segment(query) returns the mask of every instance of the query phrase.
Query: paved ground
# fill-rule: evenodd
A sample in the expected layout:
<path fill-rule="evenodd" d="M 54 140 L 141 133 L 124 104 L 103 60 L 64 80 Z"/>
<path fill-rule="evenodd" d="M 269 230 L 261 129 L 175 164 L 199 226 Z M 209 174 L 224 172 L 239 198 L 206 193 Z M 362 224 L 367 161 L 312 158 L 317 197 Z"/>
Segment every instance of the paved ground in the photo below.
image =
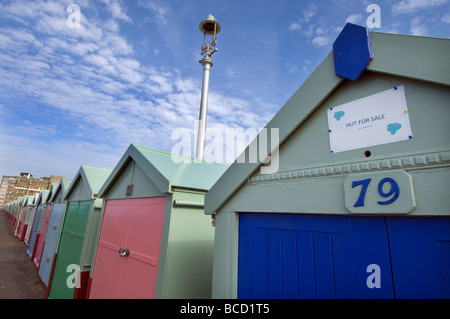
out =
<path fill-rule="evenodd" d="M 26 253 L 27 247 L 24 243 L 18 240 L 14 235 L 10 225 L 2 210 L 0 213 L 0 299 L 46 299 L 46 293 L 38 278 L 37 272 L 36 268 Z"/>

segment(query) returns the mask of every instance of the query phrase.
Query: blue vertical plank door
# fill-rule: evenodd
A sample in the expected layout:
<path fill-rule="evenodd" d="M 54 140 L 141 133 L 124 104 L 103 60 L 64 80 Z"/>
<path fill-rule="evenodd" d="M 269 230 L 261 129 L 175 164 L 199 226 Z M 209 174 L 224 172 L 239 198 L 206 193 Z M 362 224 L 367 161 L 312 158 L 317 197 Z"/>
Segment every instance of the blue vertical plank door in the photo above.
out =
<path fill-rule="evenodd" d="M 323 298 L 394 298 L 386 223 L 384 217 L 364 217 L 286 214 L 264 214 L 240 213 L 240 222 L 238 269 L 238 298 L 268 298 L 272 299 L 285 298 L 304 298 L 308 299 Z M 369 287 L 367 281 L 371 273 L 366 269 L 373 264 L 379 265 L 378 281 L 383 284 L 379 288 Z"/>
<path fill-rule="evenodd" d="M 406 218 L 392 217 L 387 219 L 393 273 L 396 298 L 406 299 L 419 298 L 430 298 L 437 299 L 450 298 L 450 218 L 446 217 L 410 217 Z"/>
<path fill-rule="evenodd" d="M 52 209 L 51 215 L 49 221 L 40 265 L 39 270 L 39 276 L 44 284 L 48 288 L 49 284 L 50 276 L 52 272 L 53 261 L 60 234 L 61 226 L 64 215 L 66 203 L 65 202 L 61 203 L 54 203 Z"/>

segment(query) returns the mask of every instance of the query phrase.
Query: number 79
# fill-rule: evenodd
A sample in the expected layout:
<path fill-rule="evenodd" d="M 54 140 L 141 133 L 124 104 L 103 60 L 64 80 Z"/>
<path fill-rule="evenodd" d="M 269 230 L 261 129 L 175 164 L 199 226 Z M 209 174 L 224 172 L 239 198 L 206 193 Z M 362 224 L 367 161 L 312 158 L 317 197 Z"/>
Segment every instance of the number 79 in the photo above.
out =
<path fill-rule="evenodd" d="M 382 197 L 386 198 L 391 196 L 393 197 L 385 201 L 378 201 L 377 203 L 381 205 L 387 205 L 392 203 L 396 201 L 400 194 L 400 189 L 398 184 L 393 178 L 386 177 L 379 182 L 378 187 L 378 192 Z M 360 194 L 358 199 L 354 205 L 354 207 L 360 207 L 365 205 L 365 198 L 367 190 L 371 181 L 371 178 L 358 181 L 352 181 L 352 189 L 360 185 L 362 186 Z M 385 183 L 390 183 L 390 190 L 386 193 L 382 190 Z"/>

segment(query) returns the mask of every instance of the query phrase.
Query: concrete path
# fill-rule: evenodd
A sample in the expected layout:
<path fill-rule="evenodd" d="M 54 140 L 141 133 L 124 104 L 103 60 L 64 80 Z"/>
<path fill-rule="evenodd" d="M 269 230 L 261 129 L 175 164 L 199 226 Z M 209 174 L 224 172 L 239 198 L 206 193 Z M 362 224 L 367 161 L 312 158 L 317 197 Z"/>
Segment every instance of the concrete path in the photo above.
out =
<path fill-rule="evenodd" d="M 10 225 L 2 210 L 0 216 L 0 299 L 46 299 L 46 292 L 38 278 L 37 270 L 33 263 L 26 254 L 27 246 L 16 238 Z"/>

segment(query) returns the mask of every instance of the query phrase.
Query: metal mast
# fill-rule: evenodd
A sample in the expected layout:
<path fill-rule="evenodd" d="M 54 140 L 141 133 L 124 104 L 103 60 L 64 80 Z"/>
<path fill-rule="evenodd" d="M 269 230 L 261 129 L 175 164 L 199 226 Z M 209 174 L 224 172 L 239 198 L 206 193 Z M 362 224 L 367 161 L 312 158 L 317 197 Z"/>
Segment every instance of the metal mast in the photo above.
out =
<path fill-rule="evenodd" d="M 212 49 L 217 43 L 218 34 L 221 29 L 220 25 L 210 13 L 205 20 L 200 23 L 199 28 L 204 35 L 203 43 L 201 49 L 201 55 L 205 56 L 199 61 L 203 66 L 203 80 L 201 98 L 199 120 L 197 144 L 196 157 L 202 161 L 204 158 L 204 152 L 205 140 L 206 124 L 208 97 L 210 70 L 213 64 L 211 57 L 212 54 L 218 51 L 216 47 L 213 51 Z M 205 44 L 206 35 L 213 35 L 212 40 L 210 44 Z"/>

